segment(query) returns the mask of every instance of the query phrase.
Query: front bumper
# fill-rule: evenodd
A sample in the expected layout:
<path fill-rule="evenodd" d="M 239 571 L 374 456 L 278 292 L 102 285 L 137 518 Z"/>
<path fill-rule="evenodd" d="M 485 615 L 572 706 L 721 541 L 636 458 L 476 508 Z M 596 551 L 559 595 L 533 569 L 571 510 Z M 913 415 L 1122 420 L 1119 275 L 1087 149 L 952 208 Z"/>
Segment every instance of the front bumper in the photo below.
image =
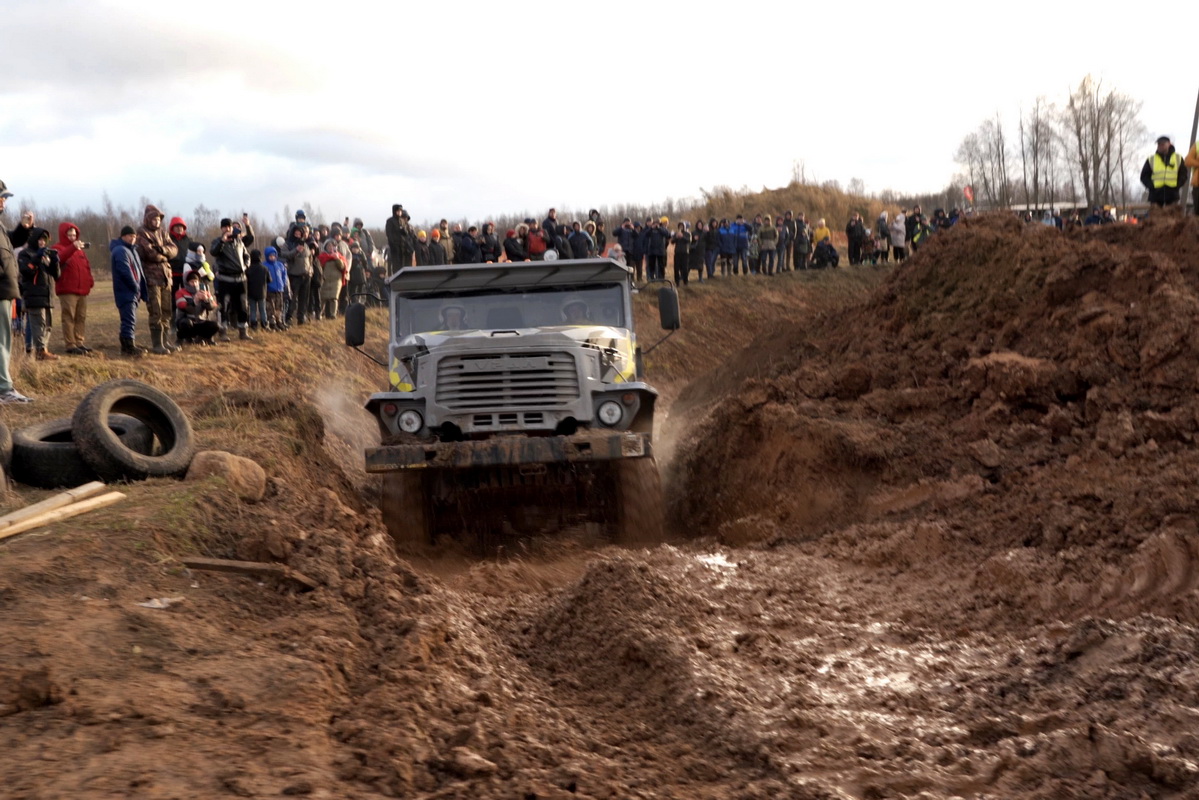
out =
<path fill-rule="evenodd" d="M 418 444 L 388 445 L 366 449 L 366 472 L 376 473 L 423 468 L 447 469 L 562 462 L 588 462 L 651 456 L 652 448 L 650 434 L 618 431 L 591 431 L 568 436 L 527 437 L 523 436 L 500 436 L 478 441 Z"/>

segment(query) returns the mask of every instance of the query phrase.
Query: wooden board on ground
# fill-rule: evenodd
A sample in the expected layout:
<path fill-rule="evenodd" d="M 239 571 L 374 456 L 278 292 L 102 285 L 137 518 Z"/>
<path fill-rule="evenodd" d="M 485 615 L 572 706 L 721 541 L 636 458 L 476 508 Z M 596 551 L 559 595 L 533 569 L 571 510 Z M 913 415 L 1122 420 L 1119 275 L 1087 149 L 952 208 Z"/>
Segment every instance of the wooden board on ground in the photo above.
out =
<path fill-rule="evenodd" d="M 181 559 L 184 566 L 193 569 L 249 575 L 274 577 L 292 581 L 307 590 L 312 590 L 320 586 L 317 582 L 283 564 L 264 562 L 254 562 L 202 557 L 190 557 Z"/>

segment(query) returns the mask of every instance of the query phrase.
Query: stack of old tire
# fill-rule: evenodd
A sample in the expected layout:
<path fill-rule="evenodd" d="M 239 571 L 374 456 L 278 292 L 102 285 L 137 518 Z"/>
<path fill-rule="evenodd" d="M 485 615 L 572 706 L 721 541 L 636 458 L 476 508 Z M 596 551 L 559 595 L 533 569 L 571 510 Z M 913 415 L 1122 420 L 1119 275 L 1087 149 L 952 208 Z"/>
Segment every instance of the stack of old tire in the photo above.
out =
<path fill-rule="evenodd" d="M 97 386 L 84 397 L 72 416 L 39 423 L 12 432 L 0 422 L 0 460 L 11 478 L 20 483 L 40 488 L 69 488 L 97 480 L 109 483 L 159 477 L 172 477 L 185 475 L 195 453 L 193 432 L 187 417 L 171 398 L 156 388 L 135 380 L 115 380 Z"/>

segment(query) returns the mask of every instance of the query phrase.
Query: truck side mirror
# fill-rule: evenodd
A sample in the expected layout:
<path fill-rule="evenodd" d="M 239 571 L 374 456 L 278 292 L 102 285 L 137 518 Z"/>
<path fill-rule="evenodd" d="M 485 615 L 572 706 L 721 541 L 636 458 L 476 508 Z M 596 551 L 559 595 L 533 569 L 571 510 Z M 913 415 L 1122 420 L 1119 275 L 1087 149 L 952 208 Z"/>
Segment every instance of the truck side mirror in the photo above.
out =
<path fill-rule="evenodd" d="M 658 304 L 662 330 L 678 330 L 681 326 L 678 294 L 674 286 L 666 286 L 658 289 Z"/>
<path fill-rule="evenodd" d="M 366 306 L 360 302 L 352 302 L 347 306 L 344 317 L 345 323 L 345 344 L 350 347 L 359 347 L 364 345 L 366 329 Z"/>

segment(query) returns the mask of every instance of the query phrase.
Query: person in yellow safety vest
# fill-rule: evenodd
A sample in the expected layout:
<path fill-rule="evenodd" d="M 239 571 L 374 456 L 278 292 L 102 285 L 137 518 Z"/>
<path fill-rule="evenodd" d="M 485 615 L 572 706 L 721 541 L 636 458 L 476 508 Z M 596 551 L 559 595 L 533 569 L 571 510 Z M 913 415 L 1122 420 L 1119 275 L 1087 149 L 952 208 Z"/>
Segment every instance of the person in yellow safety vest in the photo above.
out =
<path fill-rule="evenodd" d="M 1187 176 L 1187 170 L 1167 135 L 1157 138 L 1157 149 L 1146 161 L 1141 173 L 1140 181 L 1148 190 L 1148 199 L 1151 204 L 1159 206 L 1176 205 L 1180 198 L 1180 189 Z"/>
<path fill-rule="evenodd" d="M 1192 203 L 1195 210 L 1196 215 L 1199 215 L 1199 151 L 1197 151 L 1197 145 L 1193 143 L 1184 161 L 1185 166 L 1191 168 Z"/>

